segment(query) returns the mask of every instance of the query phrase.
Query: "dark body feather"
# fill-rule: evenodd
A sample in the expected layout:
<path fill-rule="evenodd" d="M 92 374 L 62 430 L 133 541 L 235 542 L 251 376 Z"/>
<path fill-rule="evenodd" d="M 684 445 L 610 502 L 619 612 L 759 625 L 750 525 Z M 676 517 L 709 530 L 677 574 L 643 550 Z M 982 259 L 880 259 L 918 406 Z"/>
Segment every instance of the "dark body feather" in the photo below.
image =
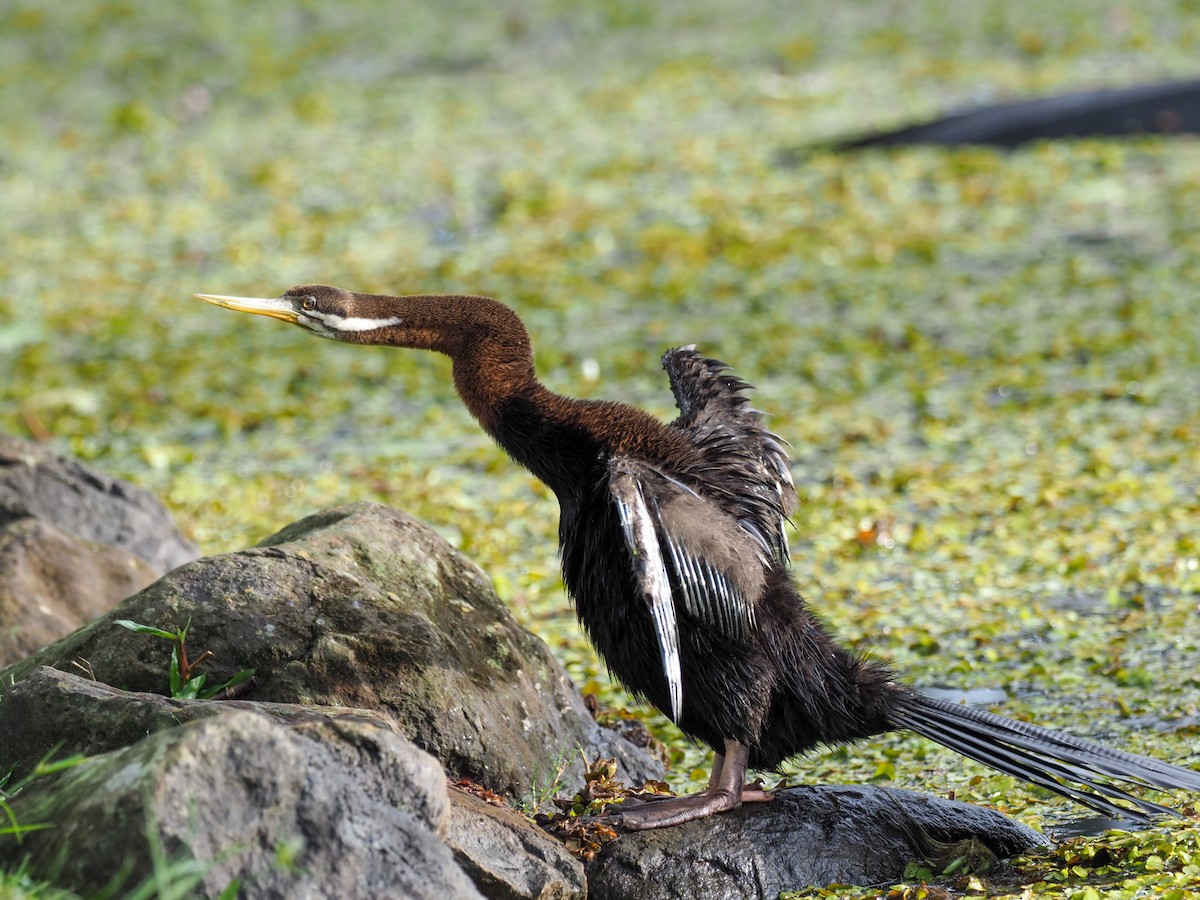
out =
<path fill-rule="evenodd" d="M 669 424 L 626 404 L 571 399 L 550 392 L 536 378 L 528 334 L 513 311 L 481 297 L 363 295 L 323 286 L 301 286 L 274 300 L 204 296 L 212 303 L 289 320 L 321 336 L 347 341 L 435 350 L 452 358 L 455 384 L 468 409 L 509 455 L 552 489 L 559 500 L 562 571 L 581 623 L 612 672 L 625 686 L 670 716 L 684 733 L 716 751 L 710 787 L 702 793 L 621 812 L 618 823 L 631 828 L 661 827 L 771 797 L 766 791 L 742 784 L 747 765 L 768 769 L 819 744 L 834 745 L 903 727 L 1097 810 L 1146 820 L 1172 811 L 1132 795 L 1113 782 L 1200 791 L 1200 773 L 922 695 L 893 681 L 887 669 L 835 645 L 790 581 L 785 526 L 795 498 L 784 447 L 747 401 L 748 386 L 688 346 L 668 352 L 662 360 L 681 414 Z"/>
<path fill-rule="evenodd" d="M 678 619 L 683 695 L 682 715 L 675 722 L 684 733 L 722 753 L 729 738 L 750 747 L 750 765 L 767 769 L 820 743 L 838 743 L 887 731 L 884 696 L 903 689 L 889 684 L 888 674 L 836 646 L 804 605 L 782 564 L 774 563 L 758 603 L 758 629 L 744 642 L 732 642 L 710 622 L 680 610 Z M 622 684 L 660 710 L 670 712 L 667 687 L 650 613 L 631 568 L 617 515 L 609 499 L 603 475 L 582 503 L 562 503 L 559 534 L 564 581 L 574 600 L 577 614 L 599 654 Z"/>
<path fill-rule="evenodd" d="M 559 542 L 563 577 L 582 625 L 612 674 L 632 692 L 669 714 L 671 704 L 654 628 L 611 495 L 612 460 L 633 458 L 669 472 L 676 480 L 739 519 L 746 520 L 755 504 L 773 518 L 771 530 L 782 534 L 781 516 L 790 505 L 773 485 L 761 489 L 757 498 L 746 491 L 711 487 L 713 476 L 754 467 L 739 451 L 739 434 L 728 423 L 739 415 L 757 424 L 761 418 L 746 405 L 741 383 L 733 380 L 703 399 L 720 399 L 725 416 L 692 399 L 682 401 L 686 409 L 675 423 L 665 424 L 638 409 L 610 402 L 573 400 L 552 395 L 515 400 L 501 411 L 491 429 L 498 443 L 555 492 L 560 508 Z M 757 609 L 757 629 L 735 642 L 712 619 L 689 613 L 681 600 L 676 604 L 683 689 L 682 715 L 675 722 L 684 733 L 722 753 L 729 738 L 749 746 L 751 766 L 769 768 L 820 743 L 839 743 L 887 731 L 885 711 L 892 697 L 907 690 L 891 682 L 888 673 L 837 646 L 810 612 L 790 581 L 781 538 L 764 541 L 779 554 L 768 558 L 762 594 L 751 599 Z M 693 439 L 697 430 L 728 450 L 722 466 Z M 763 431 L 763 439 L 778 447 L 777 439 Z M 672 578 L 673 593 L 681 592 L 677 579 Z M 675 364 L 675 354 L 666 355 L 667 366 Z"/>

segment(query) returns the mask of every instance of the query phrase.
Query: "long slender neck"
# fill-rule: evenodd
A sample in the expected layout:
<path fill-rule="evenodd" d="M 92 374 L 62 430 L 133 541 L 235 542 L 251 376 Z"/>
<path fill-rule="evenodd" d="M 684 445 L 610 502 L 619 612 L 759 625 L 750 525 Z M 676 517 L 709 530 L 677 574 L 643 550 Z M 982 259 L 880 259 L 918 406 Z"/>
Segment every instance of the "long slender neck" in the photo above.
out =
<path fill-rule="evenodd" d="M 451 357 L 456 388 L 468 410 L 511 457 L 554 490 L 563 504 L 575 502 L 577 493 L 594 483 L 597 468 L 606 454 L 639 453 L 652 458 L 688 454 L 687 440 L 640 409 L 620 403 L 578 400 L 553 393 L 537 380 L 529 334 L 515 312 L 497 301 L 477 296 L 420 295 L 403 297 L 355 295 L 354 317 L 389 321 L 388 326 L 338 335 L 344 340 L 437 351 Z"/>
<path fill-rule="evenodd" d="M 344 339 L 358 342 L 432 350 L 451 357 L 455 387 L 470 413 L 511 456 L 561 495 L 581 473 L 580 468 L 596 460 L 595 428 L 590 427 L 588 403 L 552 393 L 536 378 L 530 336 L 516 313 L 498 301 L 476 296 L 423 295 L 403 297 L 355 296 L 367 316 L 399 320 L 398 324 L 347 335 Z"/>
<path fill-rule="evenodd" d="M 355 298 L 356 316 L 396 322 L 380 328 L 339 334 L 339 338 L 346 341 L 431 350 L 447 355 L 452 359 L 455 385 L 467 408 L 488 432 L 494 434 L 499 413 L 510 400 L 543 392 L 534 370 L 532 346 L 526 329 L 516 314 L 505 305 L 486 297 L 463 295 L 417 295 L 397 297 L 357 294 Z"/>

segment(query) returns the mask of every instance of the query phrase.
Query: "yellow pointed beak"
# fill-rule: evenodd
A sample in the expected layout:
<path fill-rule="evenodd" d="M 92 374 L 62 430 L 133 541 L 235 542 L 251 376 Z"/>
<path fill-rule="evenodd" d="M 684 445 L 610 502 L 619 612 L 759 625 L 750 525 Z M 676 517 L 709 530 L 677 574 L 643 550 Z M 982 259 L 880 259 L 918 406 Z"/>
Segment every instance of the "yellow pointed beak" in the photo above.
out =
<path fill-rule="evenodd" d="M 291 301 L 282 299 L 266 299 L 200 294 L 194 294 L 194 296 L 207 302 L 229 309 L 276 318 L 293 324 L 297 324 L 297 315 L 292 305 Z"/>

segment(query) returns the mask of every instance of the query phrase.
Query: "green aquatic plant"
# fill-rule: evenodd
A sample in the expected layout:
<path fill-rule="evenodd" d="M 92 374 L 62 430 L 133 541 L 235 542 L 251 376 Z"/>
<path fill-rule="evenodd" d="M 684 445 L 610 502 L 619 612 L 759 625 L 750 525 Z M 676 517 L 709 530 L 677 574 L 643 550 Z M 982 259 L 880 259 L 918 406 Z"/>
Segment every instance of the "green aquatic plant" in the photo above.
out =
<path fill-rule="evenodd" d="M 173 645 L 168 668 L 168 682 L 171 697 L 178 699 L 209 699 L 228 694 L 237 686 L 247 683 L 256 674 L 254 669 L 243 669 L 219 685 L 206 687 L 207 673 L 199 673 L 197 669 L 214 655 L 209 651 L 204 651 L 193 660 L 189 661 L 186 644 L 187 634 L 190 624 L 190 618 L 183 628 L 174 631 L 170 631 L 137 623 L 130 620 L 115 620 L 115 624 L 139 633 L 153 635 L 170 641 Z"/>

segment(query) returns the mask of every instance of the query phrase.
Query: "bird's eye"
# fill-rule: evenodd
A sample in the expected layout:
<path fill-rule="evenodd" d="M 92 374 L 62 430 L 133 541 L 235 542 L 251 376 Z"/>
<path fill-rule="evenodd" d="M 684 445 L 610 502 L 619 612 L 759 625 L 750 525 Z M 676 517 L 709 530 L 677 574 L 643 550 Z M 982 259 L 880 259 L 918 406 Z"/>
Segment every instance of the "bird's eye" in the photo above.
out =
<path fill-rule="evenodd" d="M 316 307 L 316 302 L 314 298 L 310 296 L 303 298 L 301 305 L 302 309 L 307 310 L 312 310 Z"/>

